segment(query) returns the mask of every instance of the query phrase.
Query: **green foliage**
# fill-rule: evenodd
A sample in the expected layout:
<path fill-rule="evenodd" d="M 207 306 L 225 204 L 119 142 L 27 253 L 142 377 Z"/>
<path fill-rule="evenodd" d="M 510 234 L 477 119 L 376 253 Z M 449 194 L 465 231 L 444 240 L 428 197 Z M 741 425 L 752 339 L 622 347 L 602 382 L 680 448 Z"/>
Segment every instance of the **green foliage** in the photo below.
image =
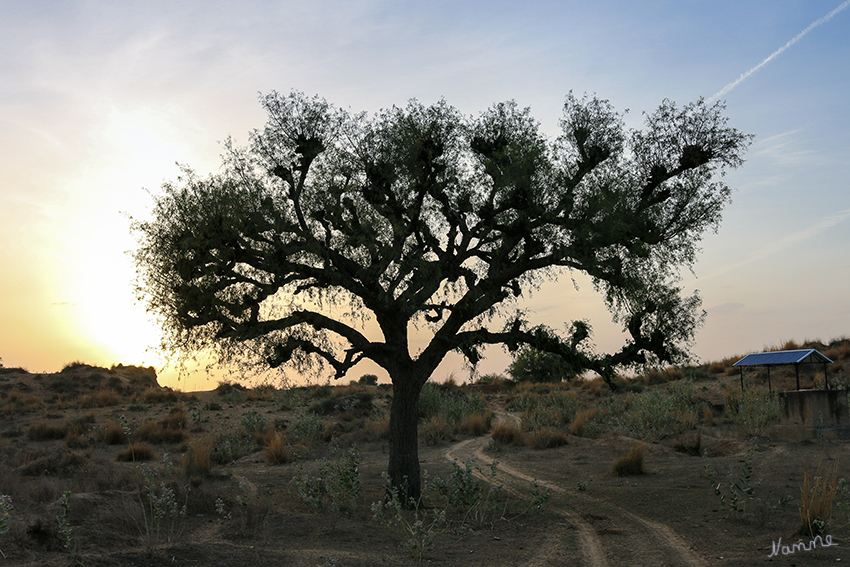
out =
<path fill-rule="evenodd" d="M 334 448 L 334 460 L 321 459 L 317 465 L 318 471 L 316 475 L 312 476 L 304 472 L 302 466 L 298 467 L 299 473 L 291 481 L 299 498 L 310 507 L 316 510 L 327 508 L 347 515 L 353 513 L 360 505 L 362 490 L 359 468 L 360 456 L 356 446 L 341 454 L 338 449 Z"/>
<path fill-rule="evenodd" d="M 761 434 L 767 427 L 780 422 L 780 410 L 777 392 L 761 387 L 752 387 L 745 390 L 743 394 L 733 389 L 726 394 L 726 415 L 731 421 L 739 426 L 744 434 L 748 436 L 756 436 Z"/>
<path fill-rule="evenodd" d="M 237 431 L 222 432 L 217 436 L 214 442 L 212 454 L 212 461 L 218 464 L 229 464 L 251 453 L 255 448 L 255 443 L 251 437 L 242 435 Z"/>
<path fill-rule="evenodd" d="M 179 505 L 177 492 L 173 486 L 161 480 L 157 483 L 160 474 L 158 469 L 143 463 L 137 467 L 143 478 L 143 485 L 138 488 L 140 496 L 146 535 L 150 543 L 163 541 L 171 544 L 182 532 L 185 520 L 188 515 L 188 498 L 190 489 L 188 485 L 182 487 L 185 495 L 185 500 L 183 506 Z M 172 472 L 173 466 L 165 454 L 163 458 L 164 465 L 168 472 Z"/>
<path fill-rule="evenodd" d="M 71 564 L 85 567 L 86 563 L 77 551 L 77 543 L 74 538 L 73 533 L 73 529 L 68 518 L 71 491 L 64 491 L 60 499 L 60 508 L 57 514 L 56 519 L 59 531 L 63 538 L 63 547 Z"/>
<path fill-rule="evenodd" d="M 581 368 L 575 368 L 559 355 L 541 351 L 532 347 L 525 347 L 514 353 L 513 360 L 507 370 L 514 382 L 538 382 L 547 383 L 569 381 L 573 379 L 585 369 Z"/>
<path fill-rule="evenodd" d="M 306 412 L 299 412 L 289 425 L 288 432 L 291 436 L 293 440 L 309 446 L 313 444 L 321 439 L 324 427 L 324 422 L 322 418 L 314 413 Z"/>
<path fill-rule="evenodd" d="M 463 419 L 477 413 L 482 413 L 486 411 L 486 405 L 483 399 L 477 394 L 469 395 L 459 388 L 442 386 L 432 382 L 428 382 L 424 385 L 420 394 L 419 409 L 419 420 L 428 420 L 437 416 L 441 416 L 451 431 L 456 431 Z"/>
<path fill-rule="evenodd" d="M 249 435 L 253 435 L 256 433 L 262 433 L 266 428 L 266 419 L 257 412 L 253 410 L 248 411 L 241 418 L 240 422 L 242 426 Z"/>
<path fill-rule="evenodd" d="M 669 384 L 667 391 L 657 388 L 645 391 L 639 394 L 628 393 L 621 414 L 616 418 L 618 425 L 635 438 L 655 442 L 667 436 L 693 428 L 696 424 L 697 416 L 703 403 L 696 397 L 696 392 L 692 382 L 685 380 Z"/>

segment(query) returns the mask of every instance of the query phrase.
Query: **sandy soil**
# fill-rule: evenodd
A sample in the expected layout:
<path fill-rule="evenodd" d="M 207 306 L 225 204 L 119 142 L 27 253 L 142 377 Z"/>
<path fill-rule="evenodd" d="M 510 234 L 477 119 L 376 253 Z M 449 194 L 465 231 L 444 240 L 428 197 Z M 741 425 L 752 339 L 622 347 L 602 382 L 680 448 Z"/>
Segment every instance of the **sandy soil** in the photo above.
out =
<path fill-rule="evenodd" d="M 753 498 L 745 515 L 729 520 L 705 473 L 705 458 L 674 451 L 675 438 L 646 446 L 644 475 L 628 477 L 610 476 L 612 463 L 637 442 L 621 435 L 590 439 L 570 435 L 567 445 L 545 450 L 494 444 L 488 435 L 458 438 L 435 445 L 421 445 L 421 465 L 431 478 L 449 475 L 452 461 L 477 463 L 482 478 L 500 483 L 512 504 L 478 523 L 456 518 L 434 538 L 434 548 L 424 553 L 423 562 L 444 566 L 675 566 L 824 565 L 850 561 L 847 526 L 831 525 L 827 530 L 835 546 L 770 557 L 776 542 L 786 545 L 805 540 L 793 535 L 798 525 L 803 473 L 838 466 L 839 476 L 850 469 L 848 441 L 816 438 L 795 441 L 774 437 L 745 439 L 732 427 L 722 424 L 687 433 L 700 436 L 700 449 L 725 483 L 729 469 L 738 475 L 751 442 L 757 445 L 753 458 Z M 373 518 L 370 503 L 381 500 L 387 455 L 386 440 L 367 441 L 359 430 L 339 431 L 334 442 L 343 451 L 355 444 L 359 449 L 363 495 L 361 507 L 349 515 L 331 511 L 312 511 L 295 497 L 291 478 L 315 467 L 314 460 L 331 454 L 327 445 L 319 444 L 295 464 L 270 465 L 257 450 L 230 464 L 214 466 L 210 476 L 193 480 L 188 500 L 190 514 L 169 541 L 148 537 L 140 500 L 145 501 L 133 464 L 114 460 L 124 446 L 93 442 L 70 448 L 64 440 L 31 440 L 21 434 L 34 421 L 64 422 L 90 411 L 96 425 L 123 414 L 132 427 L 167 416 L 172 403 L 122 405 L 91 409 L 46 407 L 32 411 L 4 412 L 0 448 L 0 493 L 14 497 L 8 532 L 0 536 L 1 565 L 67 565 L 70 557 L 90 566 L 240 565 L 349 566 L 420 564 L 385 524 Z M 242 401 L 222 399 L 220 411 L 207 411 L 187 436 L 199 436 L 234 426 L 246 412 L 259 412 L 268 422 L 291 419 L 292 412 L 274 401 Z M 73 535 L 73 554 L 63 547 L 66 540 L 57 522 L 62 492 L 71 491 L 67 516 Z M 516 503 L 530 502 L 533 483 L 551 490 L 551 501 L 541 511 L 525 510 Z M 158 445 L 152 466 L 162 468 L 165 452 L 178 464 L 186 442 Z M 517 419 L 503 411 L 499 395 L 490 397 L 498 419 Z M 209 394 L 183 402 L 188 412 L 216 396 Z M 233 517 L 226 521 L 215 511 L 218 497 Z M 236 496 L 249 495 L 244 515 Z M 176 473 L 179 484 L 191 482 Z M 793 498 L 785 506 L 779 504 L 783 497 Z"/>

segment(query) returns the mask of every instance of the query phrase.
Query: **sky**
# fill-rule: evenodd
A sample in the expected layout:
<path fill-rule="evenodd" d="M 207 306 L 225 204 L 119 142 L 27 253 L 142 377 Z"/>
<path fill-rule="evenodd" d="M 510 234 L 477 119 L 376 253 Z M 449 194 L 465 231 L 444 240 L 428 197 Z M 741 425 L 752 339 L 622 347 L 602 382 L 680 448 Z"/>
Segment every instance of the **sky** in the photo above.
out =
<path fill-rule="evenodd" d="M 6 367 L 20 366 L 34 372 L 56 372 L 72 360 L 107 366 L 116 363 L 162 366 L 158 329 L 134 296 L 130 218 L 146 218 L 159 185 L 178 176 L 178 162 L 205 174 L 219 170 L 223 139 L 246 143 L 250 131 L 266 123 L 257 97 L 272 90 L 320 95 L 337 106 L 371 113 L 415 98 L 428 105 L 443 98 L 466 114 L 477 114 L 497 102 L 512 99 L 531 109 L 545 134 L 555 138 L 566 93 L 595 93 L 627 113 L 626 124 L 634 128 L 667 97 L 681 105 L 702 98 L 725 101 L 731 126 L 756 136 L 743 166 L 725 178 L 735 190 L 718 233 L 705 235 L 697 263 L 681 277 L 686 292 L 699 289 L 708 316 L 692 347 L 696 359 L 710 361 L 803 339 L 827 340 L 850 335 L 850 98 L 850 1 L 833 0 L 490 1 L 211 1 L 0 0 L 0 273 L 0 358 Z M 600 350 L 615 350 L 624 338 L 586 280 L 565 278 L 545 285 L 523 302 L 533 321 L 561 329 L 566 320 L 589 318 Z M 203 389 L 211 380 L 200 370 L 177 382 L 172 369 L 165 369 L 161 381 L 185 389 Z M 502 373 L 511 359 L 499 349 L 491 349 L 479 371 Z M 458 358 L 447 359 L 434 378 L 465 374 Z M 372 369 L 357 367 L 351 378 Z"/>

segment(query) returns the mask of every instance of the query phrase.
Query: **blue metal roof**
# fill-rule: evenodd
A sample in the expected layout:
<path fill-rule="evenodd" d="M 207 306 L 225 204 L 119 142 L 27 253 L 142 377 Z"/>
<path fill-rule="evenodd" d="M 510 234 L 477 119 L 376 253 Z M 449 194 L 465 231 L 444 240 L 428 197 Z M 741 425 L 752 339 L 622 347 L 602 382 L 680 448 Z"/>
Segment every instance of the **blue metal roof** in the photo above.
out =
<path fill-rule="evenodd" d="M 798 350 L 777 351 L 749 354 L 732 365 L 736 367 L 741 366 L 757 366 L 782 365 L 808 363 L 830 363 L 834 362 L 815 349 L 800 349 Z"/>

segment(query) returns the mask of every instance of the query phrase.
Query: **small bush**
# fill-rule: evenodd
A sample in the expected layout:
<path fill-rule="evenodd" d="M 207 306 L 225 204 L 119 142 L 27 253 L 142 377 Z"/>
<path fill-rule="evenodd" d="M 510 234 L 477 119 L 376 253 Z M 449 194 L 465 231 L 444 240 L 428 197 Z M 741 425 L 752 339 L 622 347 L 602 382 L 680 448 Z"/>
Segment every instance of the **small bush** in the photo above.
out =
<path fill-rule="evenodd" d="M 521 445 L 525 443 L 525 432 L 516 424 L 503 421 L 496 424 L 493 428 L 491 434 L 491 438 L 500 443 L 506 444 Z"/>
<path fill-rule="evenodd" d="M 754 387 L 747 389 L 742 395 L 734 389 L 726 393 L 726 415 L 733 423 L 737 424 L 746 435 L 751 437 L 760 435 L 767 427 L 780 421 L 780 411 L 777 393 L 769 391 L 765 388 Z"/>
<path fill-rule="evenodd" d="M 124 450 L 119 453 L 116 457 L 116 461 L 131 462 L 136 462 L 149 461 L 154 459 L 155 455 L 154 449 L 149 445 L 145 443 L 133 443 Z"/>
<path fill-rule="evenodd" d="M 614 476 L 632 476 L 645 474 L 643 466 L 644 458 L 645 445 L 641 443 L 632 446 L 627 455 L 619 458 L 614 461 L 611 474 Z"/>
<path fill-rule="evenodd" d="M 145 403 L 152 404 L 171 402 L 175 402 L 179 401 L 180 397 L 178 393 L 167 387 L 161 388 L 157 388 L 151 387 L 144 391 L 142 395 L 142 399 Z"/>

